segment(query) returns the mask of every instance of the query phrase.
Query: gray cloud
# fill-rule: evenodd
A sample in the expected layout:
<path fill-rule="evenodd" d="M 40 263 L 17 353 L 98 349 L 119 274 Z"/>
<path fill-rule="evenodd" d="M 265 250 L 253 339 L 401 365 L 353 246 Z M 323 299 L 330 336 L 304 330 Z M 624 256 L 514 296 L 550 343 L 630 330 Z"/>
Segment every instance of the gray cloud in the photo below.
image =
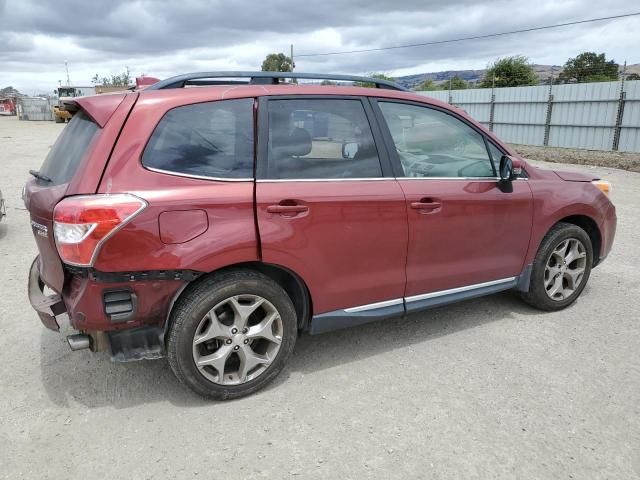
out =
<path fill-rule="evenodd" d="M 287 52 L 290 43 L 294 43 L 296 54 L 359 49 L 431 41 L 510 30 L 628 12 L 630 8 L 628 2 L 613 0 L 601 5 L 588 0 L 553 1 L 493 0 L 480 3 L 472 0 L 391 2 L 380 0 L 364 0 L 311 2 L 276 0 L 249 2 L 174 0 L 113 0 L 109 2 L 88 2 L 84 0 L 24 0 L 11 2 L 0 0 L 0 86 L 10 84 L 28 91 L 36 89 L 51 90 L 64 75 L 64 61 L 68 61 L 73 83 L 87 83 L 93 74 L 105 75 L 120 72 L 127 64 L 135 74 L 145 73 L 162 77 L 187 71 L 207 69 L 258 69 L 265 54 L 275 51 Z M 612 22 L 604 22 L 511 36 L 434 46 L 321 57 L 298 57 L 297 70 L 349 73 L 381 71 L 394 74 L 443 69 L 481 68 L 497 56 L 525 54 L 534 62 L 562 64 L 568 57 L 588 49 L 605 52 L 619 61 L 640 62 L 635 54 L 640 17 Z"/>

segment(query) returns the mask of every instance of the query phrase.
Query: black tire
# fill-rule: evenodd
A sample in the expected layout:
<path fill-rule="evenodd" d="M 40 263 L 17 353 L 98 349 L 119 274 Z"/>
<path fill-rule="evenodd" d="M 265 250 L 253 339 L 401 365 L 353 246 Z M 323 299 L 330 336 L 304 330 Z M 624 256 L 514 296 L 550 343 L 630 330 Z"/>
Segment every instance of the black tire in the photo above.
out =
<path fill-rule="evenodd" d="M 167 343 L 168 361 L 174 373 L 181 382 L 195 392 L 203 396 L 219 400 L 233 399 L 251 394 L 264 387 L 275 378 L 284 367 L 294 348 L 297 336 L 297 317 L 292 301 L 282 287 L 270 278 L 257 272 L 249 270 L 237 270 L 215 274 L 202 280 L 184 293 L 176 303 L 171 318 L 171 323 Z M 269 301 L 277 310 L 282 322 L 282 337 L 280 347 L 275 358 L 267 368 L 258 377 L 236 385 L 222 385 L 209 380 L 199 370 L 195 363 L 193 352 L 193 341 L 196 329 L 205 315 L 217 304 L 235 295 L 257 295 Z"/>
<path fill-rule="evenodd" d="M 54 116 L 55 118 L 55 123 L 65 123 L 65 119 L 62 118 L 56 115 Z"/>
<path fill-rule="evenodd" d="M 530 305 L 540 310 L 553 311 L 564 309 L 575 301 L 582 292 L 589 279 L 593 262 L 593 248 L 589 235 L 581 228 L 572 224 L 561 222 L 553 227 L 546 235 L 542 241 L 533 263 L 533 268 L 530 282 L 529 291 L 521 294 L 522 299 Z M 572 294 L 561 300 L 554 300 L 547 294 L 544 283 L 545 279 L 545 266 L 553 251 L 564 241 L 573 238 L 578 240 L 585 246 L 586 258 L 583 275 L 581 282 Z"/>

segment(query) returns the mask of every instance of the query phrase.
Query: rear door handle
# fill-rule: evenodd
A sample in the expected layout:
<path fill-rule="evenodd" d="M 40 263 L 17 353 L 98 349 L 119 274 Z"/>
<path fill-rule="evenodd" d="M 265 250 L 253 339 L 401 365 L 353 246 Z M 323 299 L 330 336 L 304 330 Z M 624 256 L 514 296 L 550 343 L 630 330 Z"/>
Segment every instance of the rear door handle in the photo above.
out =
<path fill-rule="evenodd" d="M 307 212 L 310 208 L 308 206 L 301 204 L 278 204 L 276 205 L 271 205 L 267 207 L 267 212 L 275 214 L 280 214 L 286 216 L 294 216 L 301 213 Z"/>

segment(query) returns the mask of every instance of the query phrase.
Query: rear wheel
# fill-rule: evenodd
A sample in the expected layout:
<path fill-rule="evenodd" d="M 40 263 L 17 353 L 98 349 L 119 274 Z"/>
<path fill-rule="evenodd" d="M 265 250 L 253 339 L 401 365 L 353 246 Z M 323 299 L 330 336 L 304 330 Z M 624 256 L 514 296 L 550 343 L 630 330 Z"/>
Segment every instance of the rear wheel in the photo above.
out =
<path fill-rule="evenodd" d="M 576 300 L 585 287 L 590 275 L 593 259 L 593 250 L 590 238 L 584 230 L 575 225 L 561 222 L 555 225 L 544 238 L 534 261 L 529 291 L 521 295 L 528 304 L 537 308 L 550 311 L 565 308 Z"/>
<path fill-rule="evenodd" d="M 169 362 L 176 376 L 186 385 L 199 394 L 217 399 L 230 399 L 250 394 L 265 386 L 281 371 L 294 348 L 297 334 L 297 318 L 291 299 L 277 283 L 262 274 L 250 271 L 236 271 L 215 275 L 203 281 L 179 300 L 176 306 L 167 344 Z"/>
<path fill-rule="evenodd" d="M 55 120 L 55 123 L 65 123 L 65 119 L 60 117 L 56 115 L 54 116 Z"/>

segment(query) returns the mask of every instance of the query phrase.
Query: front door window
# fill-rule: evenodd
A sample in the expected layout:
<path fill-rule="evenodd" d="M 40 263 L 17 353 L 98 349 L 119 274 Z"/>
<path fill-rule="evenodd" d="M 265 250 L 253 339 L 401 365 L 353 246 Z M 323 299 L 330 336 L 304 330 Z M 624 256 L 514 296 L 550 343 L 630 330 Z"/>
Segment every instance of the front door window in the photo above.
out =
<path fill-rule="evenodd" d="M 453 116 L 438 110 L 406 104 L 382 102 L 378 103 L 385 119 L 400 159 L 405 177 L 471 178 L 496 176 L 482 135 L 472 128 Z"/>

